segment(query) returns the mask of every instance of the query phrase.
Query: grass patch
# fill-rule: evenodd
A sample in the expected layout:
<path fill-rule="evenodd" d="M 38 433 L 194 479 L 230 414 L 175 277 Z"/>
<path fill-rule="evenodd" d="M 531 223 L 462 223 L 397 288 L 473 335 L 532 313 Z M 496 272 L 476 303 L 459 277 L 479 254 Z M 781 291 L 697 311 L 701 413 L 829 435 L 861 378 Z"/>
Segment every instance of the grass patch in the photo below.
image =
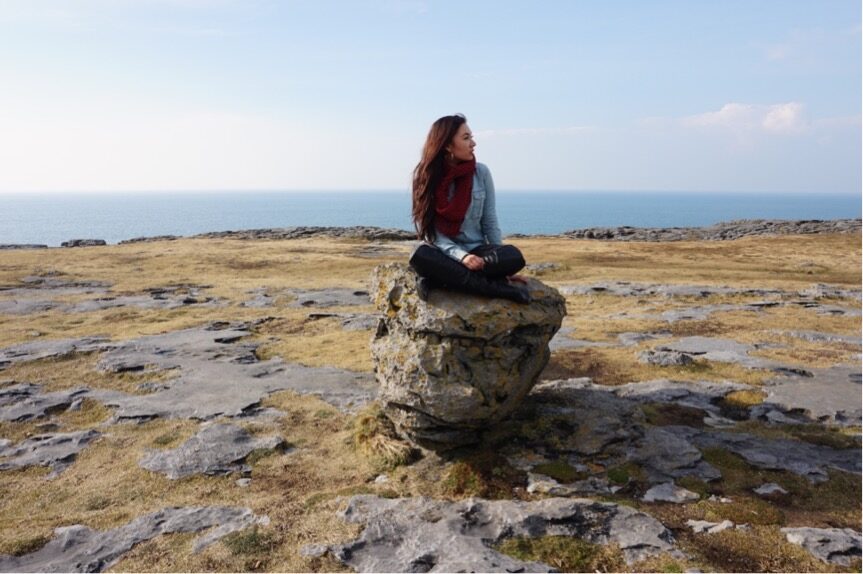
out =
<path fill-rule="evenodd" d="M 37 551 L 50 541 L 50 537 L 46 536 L 33 536 L 35 537 L 24 538 L 14 541 L 5 552 L 13 556 L 22 556 Z"/>
<path fill-rule="evenodd" d="M 832 427 L 815 424 L 768 425 L 754 421 L 743 421 L 736 426 L 734 430 L 772 439 L 791 439 L 803 441 L 812 444 L 838 449 L 859 449 L 861 445 L 860 435 L 856 432 L 849 434 L 847 430 L 841 427 Z"/>
<path fill-rule="evenodd" d="M 483 449 L 468 452 L 448 467 L 440 484 L 439 491 L 441 495 L 452 498 L 482 497 L 492 499 L 509 499 L 518 497 L 518 493 L 522 492 L 527 482 L 527 474 L 512 467 L 506 459 L 497 452 Z"/>
<path fill-rule="evenodd" d="M 607 469 L 607 476 L 610 483 L 617 485 L 626 485 L 631 481 L 638 482 L 642 482 L 646 480 L 646 476 L 643 470 L 639 465 L 630 462 Z"/>
<path fill-rule="evenodd" d="M 357 416 L 353 424 L 353 443 L 357 450 L 363 453 L 372 460 L 374 466 L 381 470 L 389 470 L 411 462 L 418 454 L 413 447 L 398 436 L 392 423 L 383 412 L 379 405 L 375 403 Z"/>
<path fill-rule="evenodd" d="M 602 545 L 594 544 L 578 538 L 566 536 L 546 536 L 537 538 L 510 538 L 497 545 L 497 550 L 504 554 L 523 561 L 538 561 L 549 565 L 563 572 L 606 572 L 623 571 L 626 566 L 622 551 L 614 545 Z"/>
<path fill-rule="evenodd" d="M 648 423 L 657 426 L 682 425 L 697 428 L 704 428 L 703 418 L 707 415 L 702 409 L 680 405 L 672 403 L 647 403 L 640 406 L 645 416 Z"/>
<path fill-rule="evenodd" d="M 801 547 L 788 542 L 777 526 L 753 526 L 749 532 L 731 529 L 709 535 L 686 535 L 681 542 L 682 549 L 711 565 L 711 569 L 729 572 L 848 572 L 859 571 L 859 567 L 855 570 L 821 562 Z"/>
<path fill-rule="evenodd" d="M 567 463 L 562 461 L 555 461 L 553 462 L 538 465 L 533 468 L 534 472 L 548 476 L 561 483 L 571 483 L 588 477 L 588 473 L 584 472 L 580 472 Z"/>

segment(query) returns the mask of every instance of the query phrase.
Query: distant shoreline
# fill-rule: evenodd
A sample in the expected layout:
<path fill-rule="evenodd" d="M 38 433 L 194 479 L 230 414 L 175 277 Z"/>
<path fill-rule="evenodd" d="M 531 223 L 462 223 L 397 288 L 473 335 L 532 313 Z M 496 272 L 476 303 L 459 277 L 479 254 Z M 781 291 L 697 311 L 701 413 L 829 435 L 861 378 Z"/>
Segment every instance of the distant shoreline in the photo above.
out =
<path fill-rule="evenodd" d="M 806 220 L 750 219 L 728 221 L 701 227 L 595 227 L 575 229 L 556 234 L 508 234 L 508 238 L 541 238 L 588 239 L 612 241 L 660 241 L 733 240 L 748 236 L 853 233 L 861 233 L 861 219 Z M 119 241 L 117 245 L 133 243 L 190 239 L 216 239 L 279 240 L 318 237 L 346 238 L 385 241 L 405 241 L 417 239 L 413 232 L 400 229 L 365 226 L 336 227 L 316 226 L 297 226 L 292 227 L 221 231 L 186 236 L 166 235 L 142 237 Z M 69 247 L 104 246 L 107 242 L 101 239 L 71 239 L 61 244 L 60 248 Z M 0 250 L 25 249 L 46 249 L 51 247 L 40 244 L 0 244 Z"/>

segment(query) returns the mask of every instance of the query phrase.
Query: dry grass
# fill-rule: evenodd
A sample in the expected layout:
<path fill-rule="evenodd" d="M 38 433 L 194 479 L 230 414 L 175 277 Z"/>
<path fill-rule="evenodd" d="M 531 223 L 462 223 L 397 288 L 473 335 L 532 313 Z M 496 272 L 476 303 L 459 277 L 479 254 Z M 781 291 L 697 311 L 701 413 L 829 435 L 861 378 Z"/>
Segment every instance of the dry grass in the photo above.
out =
<path fill-rule="evenodd" d="M 400 496 L 527 498 L 524 474 L 511 468 L 497 450 L 468 452 L 447 461 L 430 455 L 408 465 L 381 465 L 380 454 L 403 454 L 393 438 L 375 425 L 376 415 L 347 416 L 317 399 L 284 391 L 268 397 L 262 404 L 286 412 L 284 419 L 269 423 L 242 423 L 251 433 L 279 434 L 296 450 L 254 460 L 251 486 L 241 489 L 232 477 L 194 477 L 173 481 L 136 465 L 146 450 L 175 448 L 199 429 L 194 421 L 161 420 L 99 428 L 105 435 L 56 480 L 44 481 L 47 469 L 37 468 L 3 472 L 0 484 L 0 553 L 25 553 L 45 544 L 56 526 L 78 523 L 101 529 L 117 527 L 140 515 L 169 506 L 218 504 L 244 506 L 271 518 L 271 525 L 239 534 L 196 555 L 190 551 L 194 534 L 171 534 L 138 545 L 114 567 L 115 571 L 346 571 L 331 558 L 302 558 L 298 550 L 307 543 L 339 543 L 355 536 L 360 527 L 344 522 L 334 514 L 347 496 L 359 493 Z M 311 366 L 331 366 L 370 372 L 369 331 L 345 332 L 335 319 L 308 320 L 309 309 L 289 308 L 289 297 L 277 297 L 275 307 L 260 309 L 242 307 L 252 289 L 347 287 L 366 290 L 371 269 L 393 257 L 357 258 L 367 241 L 307 239 L 282 241 L 187 240 L 91 248 L 0 252 L 0 285 L 15 285 L 24 276 L 51 273 L 62 279 L 110 282 L 113 294 L 139 294 L 147 288 L 178 284 L 203 286 L 201 295 L 224 299 L 224 307 L 188 306 L 173 310 L 118 309 L 72 314 L 49 312 L 25 316 L 0 315 L 0 347 L 33 340 L 102 335 L 118 340 L 197 326 L 214 320 L 245 321 L 271 317 L 252 331 L 261 358 L 277 357 Z M 824 565 L 782 539 L 778 524 L 819 526 L 859 524 L 859 477 L 835 472 L 827 483 L 813 486 L 793 475 L 754 470 L 725 452 L 705 453 L 723 472 L 723 481 L 691 487 L 733 496 L 736 504 L 644 505 L 622 496 L 619 501 L 652 513 L 674 529 L 691 561 L 660 557 L 624 569 L 615 550 L 567 545 L 565 567 L 673 571 L 696 567 L 706 570 L 844 570 Z M 598 383 L 612 385 L 658 378 L 739 381 L 759 386 L 771 373 L 701 360 L 686 368 L 664 368 L 638 363 L 636 353 L 679 337 L 702 335 L 787 345 L 752 353 L 796 365 L 821 366 L 852 360 L 859 351 L 854 345 L 808 342 L 782 335 L 781 331 L 808 330 L 859 336 L 860 318 L 819 315 L 812 310 L 787 305 L 758 312 L 738 311 L 715 313 L 705 320 L 670 322 L 640 316 L 695 305 L 751 302 L 761 299 L 745 296 L 631 298 L 599 294 L 567 297 L 568 315 L 564 324 L 575 328 L 574 338 L 615 343 L 618 333 L 669 330 L 670 337 L 626 349 L 604 348 L 571 349 L 555 352 L 543 378 L 590 376 Z M 542 280 L 556 286 L 616 280 L 799 290 L 818 283 L 860 288 L 860 242 L 856 236 L 753 237 L 731 242 L 625 243 L 548 239 L 516 239 L 529 262 L 556 262 L 562 267 L 542 274 Z M 98 355 L 75 355 L 14 365 L 0 372 L 0 387 L 15 381 L 44 384 L 48 391 L 88 386 L 135 393 L 139 383 L 173 375 L 101 374 L 95 368 Z M 754 510 L 760 517 L 750 534 L 688 535 L 687 518 L 745 517 Z M 839 446 L 854 444 L 855 437 L 830 428 L 740 428 L 749 432 Z M 101 427 L 111 411 L 87 400 L 80 411 L 55 414 L 48 419 L 65 430 Z M 646 404 L 646 418 L 655 425 L 697 421 L 699 413 Z M 788 499 L 765 502 L 750 495 L 751 487 L 771 480 L 793 493 Z M 0 436 L 16 441 L 39 432 L 42 421 L 0 424 Z M 555 554 L 557 541 L 547 540 L 514 549 L 536 555 Z M 638 468 L 620 466 L 607 471 L 622 483 L 641 480 Z M 729 398 L 745 405 L 757 402 L 762 395 L 756 390 Z M 372 306 L 327 309 L 338 312 L 371 312 Z M 373 480 L 385 468 L 390 480 L 383 485 Z M 570 470 L 560 465 L 546 469 L 563 477 Z M 530 432 L 547 433 L 540 421 L 532 422 Z M 855 301 L 827 301 L 857 309 Z M 406 245 L 395 246 L 406 260 Z M 357 449 L 358 434 L 367 438 Z"/>

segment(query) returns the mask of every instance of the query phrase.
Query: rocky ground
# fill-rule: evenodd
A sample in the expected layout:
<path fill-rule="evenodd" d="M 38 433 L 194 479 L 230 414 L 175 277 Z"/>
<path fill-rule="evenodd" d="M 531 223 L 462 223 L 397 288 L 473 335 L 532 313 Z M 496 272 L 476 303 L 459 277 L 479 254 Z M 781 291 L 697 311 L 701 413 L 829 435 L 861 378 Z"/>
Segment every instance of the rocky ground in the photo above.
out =
<path fill-rule="evenodd" d="M 331 237 L 295 232 L 278 236 L 247 233 L 53 249 L 16 249 L 0 252 L 0 571 L 552 571 L 860 571 L 861 514 L 861 261 L 859 223 L 851 232 L 772 236 L 753 235 L 725 241 L 622 242 L 555 238 L 511 238 L 531 264 L 526 273 L 564 294 L 568 311 L 538 384 L 511 417 L 477 437 L 480 443 L 444 454 L 416 451 L 395 436 L 378 406 L 369 347 L 378 317 L 369 297 L 371 271 L 381 263 L 405 261 L 414 243 L 397 237 L 347 232 Z"/>

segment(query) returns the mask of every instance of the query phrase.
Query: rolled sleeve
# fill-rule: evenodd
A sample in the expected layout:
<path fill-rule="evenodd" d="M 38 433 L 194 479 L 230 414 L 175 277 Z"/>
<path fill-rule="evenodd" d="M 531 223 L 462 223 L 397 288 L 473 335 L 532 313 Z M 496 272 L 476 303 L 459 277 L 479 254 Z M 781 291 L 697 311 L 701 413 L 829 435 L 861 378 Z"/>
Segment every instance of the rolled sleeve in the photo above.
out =
<path fill-rule="evenodd" d="M 463 249 L 450 238 L 442 233 L 437 232 L 435 238 L 434 245 L 441 249 L 445 254 L 459 262 L 469 253 Z"/>

